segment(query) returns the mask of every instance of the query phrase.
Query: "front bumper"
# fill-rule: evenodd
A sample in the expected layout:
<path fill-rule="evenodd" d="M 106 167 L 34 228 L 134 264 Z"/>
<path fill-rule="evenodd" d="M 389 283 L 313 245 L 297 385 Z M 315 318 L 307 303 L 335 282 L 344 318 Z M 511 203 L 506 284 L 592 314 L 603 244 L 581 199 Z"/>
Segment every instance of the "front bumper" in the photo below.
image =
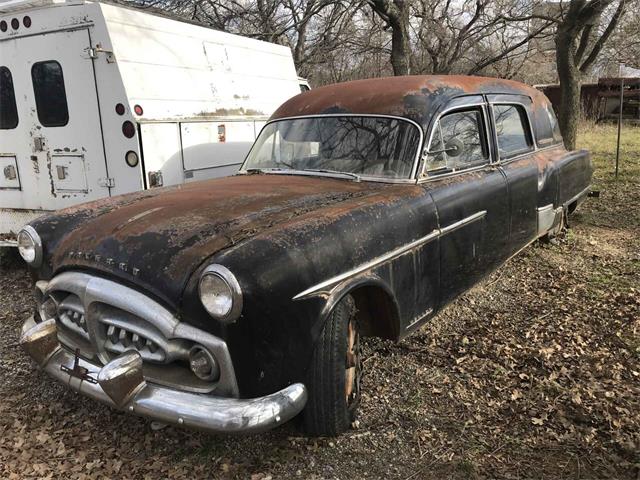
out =
<path fill-rule="evenodd" d="M 142 373 L 142 359 L 136 351 L 128 351 L 102 367 L 78 358 L 63 347 L 58 341 L 56 325 L 53 319 L 37 324 L 31 316 L 23 325 L 20 343 L 41 368 L 55 379 L 80 393 L 109 405 L 159 422 L 183 426 L 215 433 L 251 433 L 264 431 L 275 427 L 293 418 L 305 407 L 308 392 L 303 384 L 296 383 L 268 396 L 251 399 L 224 398 L 175 390 L 145 382 Z M 76 361 L 74 375 L 68 372 L 74 368 Z"/>

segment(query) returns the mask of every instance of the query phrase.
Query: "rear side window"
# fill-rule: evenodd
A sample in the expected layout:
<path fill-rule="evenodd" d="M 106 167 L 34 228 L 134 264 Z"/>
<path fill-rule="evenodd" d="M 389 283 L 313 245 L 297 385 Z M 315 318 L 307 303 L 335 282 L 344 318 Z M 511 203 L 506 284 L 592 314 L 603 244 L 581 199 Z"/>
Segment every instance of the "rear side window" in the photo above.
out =
<path fill-rule="evenodd" d="M 559 143 L 563 141 L 562 135 L 560 129 L 559 123 L 552 107 L 547 107 L 545 110 L 551 124 L 551 128 L 553 133 L 553 137 L 554 141 Z"/>
<path fill-rule="evenodd" d="M 15 97 L 13 81 L 10 70 L 6 67 L 0 65 L 0 130 L 13 129 L 17 127 L 18 123 L 18 115 Z"/>
<path fill-rule="evenodd" d="M 561 142 L 562 140 L 558 121 L 552 108 L 549 104 L 536 110 L 535 112 L 536 118 L 536 137 L 539 145 L 547 145 Z"/>
<path fill-rule="evenodd" d="M 40 123 L 46 127 L 56 127 L 65 126 L 69 120 L 69 116 L 62 67 L 57 61 L 46 61 L 34 63 L 31 72 L 38 116 Z"/>
<path fill-rule="evenodd" d="M 489 156 L 482 112 L 479 108 L 451 113 L 442 117 L 436 124 L 430 148 L 426 167 L 429 174 L 447 173 L 483 165 L 488 162 Z"/>
<path fill-rule="evenodd" d="M 533 150 L 533 144 L 529 128 L 525 109 L 519 105 L 494 105 L 493 110 L 494 114 L 497 138 L 500 158 L 508 158 Z"/>

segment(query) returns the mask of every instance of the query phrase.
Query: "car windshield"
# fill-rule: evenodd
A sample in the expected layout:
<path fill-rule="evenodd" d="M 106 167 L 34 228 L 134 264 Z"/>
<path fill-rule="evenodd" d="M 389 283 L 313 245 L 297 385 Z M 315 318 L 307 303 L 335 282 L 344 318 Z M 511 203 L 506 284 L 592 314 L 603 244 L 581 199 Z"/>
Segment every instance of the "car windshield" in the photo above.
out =
<path fill-rule="evenodd" d="M 363 116 L 323 116 L 310 118 L 289 119 L 272 122 L 263 129 L 243 166 L 244 171 L 258 170 L 290 173 L 321 172 L 337 174 L 344 174 L 355 177 L 377 177 L 381 179 L 406 179 L 410 178 L 419 147 L 420 139 L 420 129 L 411 122 L 395 118 Z"/>

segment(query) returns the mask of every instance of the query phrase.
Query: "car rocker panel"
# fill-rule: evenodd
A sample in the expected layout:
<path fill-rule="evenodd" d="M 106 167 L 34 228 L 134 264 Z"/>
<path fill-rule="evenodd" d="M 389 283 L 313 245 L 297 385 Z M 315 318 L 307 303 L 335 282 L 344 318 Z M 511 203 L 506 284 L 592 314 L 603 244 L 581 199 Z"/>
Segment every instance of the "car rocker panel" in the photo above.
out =
<path fill-rule="evenodd" d="M 302 412 L 308 433 L 331 435 L 347 429 L 357 410 L 361 371 L 359 335 L 401 340 L 434 316 L 438 311 L 537 238 L 557 233 L 588 192 L 593 169 L 587 151 L 566 152 L 549 102 L 539 91 L 515 82 L 477 77 L 422 76 L 366 80 L 324 87 L 295 96 L 280 107 L 262 131 L 238 175 L 102 200 L 64 210 L 32 222 L 19 236 L 20 252 L 32 269 L 37 306 L 34 316 L 25 321 L 21 342 L 39 366 L 56 379 L 99 401 L 157 421 L 217 432 L 263 431 L 285 422 Z"/>

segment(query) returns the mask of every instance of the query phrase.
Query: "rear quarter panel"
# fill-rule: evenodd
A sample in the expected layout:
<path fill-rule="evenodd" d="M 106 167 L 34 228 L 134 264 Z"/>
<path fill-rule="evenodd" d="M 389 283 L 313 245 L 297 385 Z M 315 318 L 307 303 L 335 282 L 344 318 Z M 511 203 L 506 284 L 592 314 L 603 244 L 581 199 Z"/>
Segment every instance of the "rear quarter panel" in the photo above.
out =
<path fill-rule="evenodd" d="M 577 197 L 584 193 L 591 183 L 593 172 L 593 167 L 590 154 L 587 150 L 580 150 L 568 152 L 557 160 L 557 167 L 559 180 L 558 197 L 558 205 L 563 205 L 575 201 Z"/>

